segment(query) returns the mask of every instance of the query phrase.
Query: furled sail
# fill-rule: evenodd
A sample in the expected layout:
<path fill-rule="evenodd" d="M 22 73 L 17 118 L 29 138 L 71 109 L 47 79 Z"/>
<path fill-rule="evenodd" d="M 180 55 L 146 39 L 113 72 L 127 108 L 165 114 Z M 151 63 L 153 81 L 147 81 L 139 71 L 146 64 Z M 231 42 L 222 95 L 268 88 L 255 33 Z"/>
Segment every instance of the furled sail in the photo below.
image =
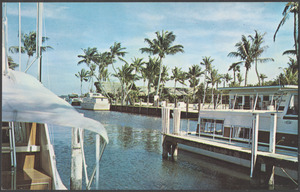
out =
<path fill-rule="evenodd" d="M 89 130 L 98 133 L 108 144 L 108 139 L 106 130 L 100 122 L 85 117 L 74 109 L 70 104 L 62 99 L 46 88 L 35 78 L 23 72 L 9 70 L 5 75 L 2 71 L 2 121 L 28 122 L 32 122 L 52 124 L 63 126 L 81 128 Z"/>

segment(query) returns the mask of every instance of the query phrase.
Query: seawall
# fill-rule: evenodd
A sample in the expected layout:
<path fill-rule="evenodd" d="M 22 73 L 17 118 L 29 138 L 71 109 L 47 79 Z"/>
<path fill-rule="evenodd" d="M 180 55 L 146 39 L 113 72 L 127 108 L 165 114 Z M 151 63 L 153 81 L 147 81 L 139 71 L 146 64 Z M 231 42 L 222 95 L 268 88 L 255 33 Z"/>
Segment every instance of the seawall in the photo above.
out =
<path fill-rule="evenodd" d="M 152 116 L 161 117 L 161 107 L 142 106 L 136 105 L 137 106 L 127 105 L 129 106 L 121 105 L 110 105 L 110 111 L 124 112 L 127 113 L 139 114 L 143 115 Z M 198 112 L 193 111 L 189 112 L 191 111 L 185 112 L 187 111 L 183 110 L 181 112 L 181 118 L 196 119 L 198 119 Z M 170 116 L 172 116 L 173 110 L 172 108 L 170 111 Z"/>

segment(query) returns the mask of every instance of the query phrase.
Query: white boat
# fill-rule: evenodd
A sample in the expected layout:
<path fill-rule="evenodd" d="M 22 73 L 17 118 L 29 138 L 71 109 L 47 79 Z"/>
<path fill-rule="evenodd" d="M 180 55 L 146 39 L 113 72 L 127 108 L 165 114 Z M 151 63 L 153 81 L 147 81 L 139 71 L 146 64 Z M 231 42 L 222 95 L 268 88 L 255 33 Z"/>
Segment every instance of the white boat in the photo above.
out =
<path fill-rule="evenodd" d="M 211 109 L 200 109 L 199 113 L 198 122 L 200 126 L 200 134 L 219 136 L 243 141 L 248 139 L 250 135 L 254 113 L 259 114 L 259 142 L 268 144 L 271 120 L 271 116 L 276 113 L 277 117 L 277 133 L 276 137 L 279 146 L 297 150 L 298 148 L 298 86 L 290 85 L 285 86 L 273 86 L 251 87 L 238 87 L 218 88 L 223 92 L 228 92 L 228 96 L 224 97 L 228 100 L 221 100 Z M 199 133 L 199 127 L 196 132 Z"/>
<path fill-rule="evenodd" d="M 88 93 L 87 97 L 85 97 L 82 99 L 81 106 L 82 109 L 95 110 L 109 110 L 110 108 L 110 106 L 108 98 L 103 96 L 102 94 L 98 93 L 90 93 L 92 92 Z"/>
<path fill-rule="evenodd" d="M 251 87 L 235 87 L 219 88 L 222 94 L 216 104 L 210 108 L 200 108 L 199 113 L 197 127 L 195 131 L 190 134 L 203 138 L 211 139 L 217 142 L 227 142 L 232 145 L 243 145 L 247 148 L 251 148 L 253 130 L 255 119 L 258 114 L 258 145 L 260 149 L 273 153 L 279 153 L 297 157 L 298 147 L 298 113 L 299 109 L 298 96 L 298 86 L 291 85 L 285 86 L 273 86 Z M 180 144 L 178 149 L 182 149 L 203 155 L 218 159 L 246 167 L 250 167 L 250 161 L 236 157 L 229 156 L 218 153 L 215 153 L 201 149 Z M 297 180 L 298 176 L 297 170 L 288 170 L 290 176 Z M 282 176 L 287 176 L 278 167 L 275 173 Z"/>
<path fill-rule="evenodd" d="M 108 141 L 107 133 L 103 125 L 99 122 L 85 117 L 79 113 L 67 102 L 57 96 L 45 87 L 36 79 L 30 75 L 20 71 L 15 71 L 8 69 L 6 28 L 7 29 L 6 15 L 4 15 L 2 26 L 2 109 L 2 115 L 1 128 L 2 134 L 1 163 L 1 189 L 15 190 L 19 189 L 32 190 L 56 190 L 67 189 L 63 183 L 59 175 L 59 170 L 57 170 L 54 149 L 53 145 L 50 140 L 50 135 L 48 129 L 48 124 L 70 127 L 70 133 L 73 127 L 94 132 L 96 136 L 96 166 L 90 180 L 85 173 L 86 183 L 86 188 L 89 189 L 96 172 L 96 182 L 98 181 L 99 171 L 99 164 L 100 158 Z M 79 134 L 80 141 L 83 143 L 83 139 Z M 84 158 L 83 146 L 81 147 L 82 153 Z M 3 4 L 5 12 L 7 5 Z M 85 160 L 83 164 L 86 170 Z"/>

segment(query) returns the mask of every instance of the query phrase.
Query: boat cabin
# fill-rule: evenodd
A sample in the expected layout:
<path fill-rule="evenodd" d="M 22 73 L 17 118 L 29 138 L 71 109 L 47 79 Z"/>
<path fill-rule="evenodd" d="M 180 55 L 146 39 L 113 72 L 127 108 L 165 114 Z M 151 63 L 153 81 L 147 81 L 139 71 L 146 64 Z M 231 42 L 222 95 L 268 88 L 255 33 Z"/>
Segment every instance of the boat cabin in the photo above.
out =
<path fill-rule="evenodd" d="M 259 141 L 268 144 L 270 141 L 270 126 L 276 121 L 276 140 L 280 145 L 284 145 L 297 151 L 298 137 L 298 115 L 299 111 L 298 104 L 298 86 L 292 85 L 285 86 L 273 86 L 251 87 L 235 87 L 219 88 L 221 95 L 219 101 L 216 102 L 213 108 L 204 108 L 200 109 L 198 119 L 198 125 L 196 133 L 205 136 L 219 137 L 222 138 L 242 140 L 247 142 L 251 142 L 251 138 L 253 126 L 253 118 L 255 114 L 259 114 Z M 276 116 L 276 120 L 272 117 Z"/>
<path fill-rule="evenodd" d="M 283 111 L 285 107 L 288 103 L 291 96 L 293 100 L 292 102 L 295 110 L 293 112 L 289 111 L 289 113 L 298 113 L 297 109 L 298 105 L 298 97 L 296 96 L 298 91 L 298 86 L 292 85 L 285 86 L 271 86 L 249 87 L 234 87 L 218 88 L 222 92 L 227 92 L 229 97 L 227 98 L 230 100 L 224 102 L 228 104 L 228 108 L 231 109 L 257 110 L 267 110 L 272 111 L 276 110 Z"/>

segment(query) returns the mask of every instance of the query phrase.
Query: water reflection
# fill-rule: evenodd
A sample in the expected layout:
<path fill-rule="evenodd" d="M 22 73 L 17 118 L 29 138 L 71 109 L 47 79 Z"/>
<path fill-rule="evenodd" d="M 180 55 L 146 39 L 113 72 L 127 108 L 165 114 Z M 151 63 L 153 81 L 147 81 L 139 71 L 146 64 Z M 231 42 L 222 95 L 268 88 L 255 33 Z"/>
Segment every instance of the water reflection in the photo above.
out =
<path fill-rule="evenodd" d="M 159 118 L 137 115 L 114 112 L 106 112 L 82 111 L 86 116 L 99 121 L 103 124 L 107 131 L 109 142 L 104 152 L 100 165 L 100 181 L 99 185 L 101 190 L 218 190 L 223 189 L 232 190 L 237 189 L 241 190 L 254 189 L 266 189 L 263 186 L 253 185 L 249 182 L 249 170 L 216 160 L 186 152 L 179 150 L 177 161 L 171 159 L 162 159 L 162 138 L 160 133 L 161 129 L 161 119 Z M 60 130 L 56 133 L 55 149 L 57 160 L 57 164 L 63 181 L 69 188 L 70 164 L 65 162 L 70 162 L 70 129 Z M 94 149 L 95 151 L 95 135 L 88 131 L 85 131 L 85 152 L 87 160 L 89 176 L 91 174 L 95 158 Z M 278 186 L 279 182 L 276 180 L 277 184 L 274 188 L 287 189 L 292 188 L 292 184 L 288 187 L 291 182 L 285 181 L 284 187 Z M 183 120 L 181 124 L 182 130 L 187 130 L 187 121 Z M 196 125 L 196 121 L 190 121 L 190 130 Z M 172 119 L 169 126 L 172 127 Z"/>

